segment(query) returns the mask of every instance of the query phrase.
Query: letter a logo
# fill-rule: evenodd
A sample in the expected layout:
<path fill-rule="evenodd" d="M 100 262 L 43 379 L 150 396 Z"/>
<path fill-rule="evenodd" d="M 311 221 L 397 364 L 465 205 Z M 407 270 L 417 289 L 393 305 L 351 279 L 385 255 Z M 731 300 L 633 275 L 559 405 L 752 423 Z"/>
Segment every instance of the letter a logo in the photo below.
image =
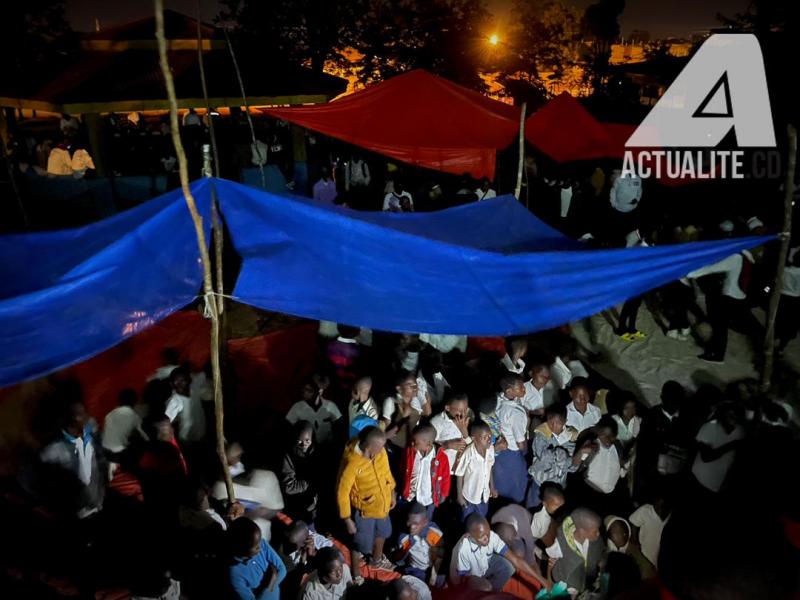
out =
<path fill-rule="evenodd" d="M 762 53 L 756 37 L 751 34 L 715 34 L 708 38 L 691 59 L 626 143 L 627 147 L 716 147 L 733 127 L 739 147 L 774 147 L 776 143 Z"/>

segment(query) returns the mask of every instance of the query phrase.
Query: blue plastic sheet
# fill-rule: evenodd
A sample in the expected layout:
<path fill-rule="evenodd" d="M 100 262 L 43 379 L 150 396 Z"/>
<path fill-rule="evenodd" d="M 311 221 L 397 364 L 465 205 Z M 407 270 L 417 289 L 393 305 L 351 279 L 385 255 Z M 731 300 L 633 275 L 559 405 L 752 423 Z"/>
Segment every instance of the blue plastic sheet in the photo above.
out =
<path fill-rule="evenodd" d="M 182 195 L 178 190 L 131 210 L 86 227 L 55 232 L 0 236 L 0 338 L 0 386 L 31 379 L 89 358 L 142 330 L 188 304 L 196 297 L 202 283 L 202 271 L 194 227 Z M 192 184 L 198 206 L 207 227 L 210 219 L 209 181 L 203 180 Z"/>
<path fill-rule="evenodd" d="M 437 212 L 415 214 L 363 213 L 302 199 L 271 195 L 227 181 L 217 181 L 218 195 L 235 247 L 244 260 L 234 294 L 240 301 L 268 310 L 391 331 L 484 335 L 522 334 L 552 327 L 590 315 L 683 276 L 697 268 L 773 239 L 766 236 L 658 247 L 604 250 L 589 250 L 543 224 L 509 196 Z"/>
<path fill-rule="evenodd" d="M 587 316 L 739 251 L 771 240 L 771 236 L 648 248 L 591 251 L 539 221 L 510 196 L 431 213 L 405 214 L 358 212 L 297 197 L 277 196 L 222 179 L 197 181 L 191 186 L 208 232 L 211 186 L 215 186 L 232 242 L 244 261 L 234 294 L 242 303 L 299 316 L 396 331 L 483 335 L 504 335 L 541 330 Z M 202 270 L 193 226 L 180 189 L 111 218 L 79 229 L 0 237 L 0 387 L 35 378 L 94 356 L 189 304 L 201 289 Z"/>

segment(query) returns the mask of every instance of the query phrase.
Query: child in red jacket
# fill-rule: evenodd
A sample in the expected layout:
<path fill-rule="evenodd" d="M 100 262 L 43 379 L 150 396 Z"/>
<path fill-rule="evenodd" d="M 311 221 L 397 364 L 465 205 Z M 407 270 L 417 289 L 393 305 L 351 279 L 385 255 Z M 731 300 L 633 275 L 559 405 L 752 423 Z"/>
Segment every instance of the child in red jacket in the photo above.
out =
<path fill-rule="evenodd" d="M 448 496 L 450 492 L 450 466 L 448 458 L 444 450 L 435 446 L 436 431 L 432 425 L 417 425 L 412 434 L 412 443 L 406 450 L 405 458 L 402 471 L 404 478 L 401 496 L 402 500 L 409 503 L 415 501 L 425 507 L 428 519 L 432 518 L 434 509 L 442 503 Z"/>

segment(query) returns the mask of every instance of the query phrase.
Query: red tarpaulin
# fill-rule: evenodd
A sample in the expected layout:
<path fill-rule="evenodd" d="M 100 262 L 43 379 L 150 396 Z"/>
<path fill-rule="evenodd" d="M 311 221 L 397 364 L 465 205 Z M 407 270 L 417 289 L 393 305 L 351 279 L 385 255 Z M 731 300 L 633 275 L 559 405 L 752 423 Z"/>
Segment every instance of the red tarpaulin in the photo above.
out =
<path fill-rule="evenodd" d="M 106 413 L 116 407 L 119 391 L 130 387 L 141 394 L 148 378 L 161 363 L 161 352 L 166 347 L 175 348 L 183 361 L 189 362 L 193 371 L 200 371 L 209 359 L 210 325 L 198 312 L 188 310 L 175 313 L 138 334 L 88 360 L 57 373 L 55 378 L 80 382 L 83 398 L 89 412 L 102 425 Z M 313 372 L 317 360 L 316 322 L 297 325 L 251 338 L 229 340 L 228 345 L 228 358 L 236 389 L 236 413 L 240 415 L 255 415 L 265 406 L 282 413 L 288 410 L 291 400 L 303 377 Z M 0 389 L 0 437 L 10 441 L 25 436 L 36 409 L 35 400 L 51 389 L 46 378 Z"/>
<path fill-rule="evenodd" d="M 599 122 L 582 106 L 578 100 L 564 91 L 527 119 L 525 134 L 526 140 L 540 151 L 559 163 L 587 160 L 606 159 L 619 159 L 621 167 L 626 150 L 630 150 L 635 161 L 642 148 L 626 148 L 625 144 L 636 129 L 635 125 Z M 663 176 L 656 180 L 663 185 L 675 186 L 704 181 L 685 178 L 670 178 Z M 665 172 L 664 160 L 658 160 Z"/>
<path fill-rule="evenodd" d="M 468 173 L 476 178 L 487 177 L 494 179 L 496 151 L 510 145 L 519 129 L 520 109 L 489 98 L 422 70 L 414 70 L 327 104 L 304 107 L 261 109 L 267 114 L 410 164 L 456 174 Z"/>
<path fill-rule="evenodd" d="M 526 120 L 525 127 L 525 136 L 528 142 L 557 162 L 561 163 L 602 158 L 623 158 L 624 144 L 619 145 L 606 129 L 606 125 L 598 121 L 572 96 L 565 92 L 550 101 Z"/>

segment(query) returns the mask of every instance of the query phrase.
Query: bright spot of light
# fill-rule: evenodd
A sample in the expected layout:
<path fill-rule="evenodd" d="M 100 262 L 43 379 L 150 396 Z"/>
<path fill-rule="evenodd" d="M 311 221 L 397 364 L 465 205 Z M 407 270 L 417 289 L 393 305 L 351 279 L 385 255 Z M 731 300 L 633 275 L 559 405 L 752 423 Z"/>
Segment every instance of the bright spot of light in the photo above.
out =
<path fill-rule="evenodd" d="M 495 46 L 498 45 L 499 41 L 499 36 L 496 34 L 492 34 L 489 38 L 489 40 L 488 40 L 490 44 Z"/>

